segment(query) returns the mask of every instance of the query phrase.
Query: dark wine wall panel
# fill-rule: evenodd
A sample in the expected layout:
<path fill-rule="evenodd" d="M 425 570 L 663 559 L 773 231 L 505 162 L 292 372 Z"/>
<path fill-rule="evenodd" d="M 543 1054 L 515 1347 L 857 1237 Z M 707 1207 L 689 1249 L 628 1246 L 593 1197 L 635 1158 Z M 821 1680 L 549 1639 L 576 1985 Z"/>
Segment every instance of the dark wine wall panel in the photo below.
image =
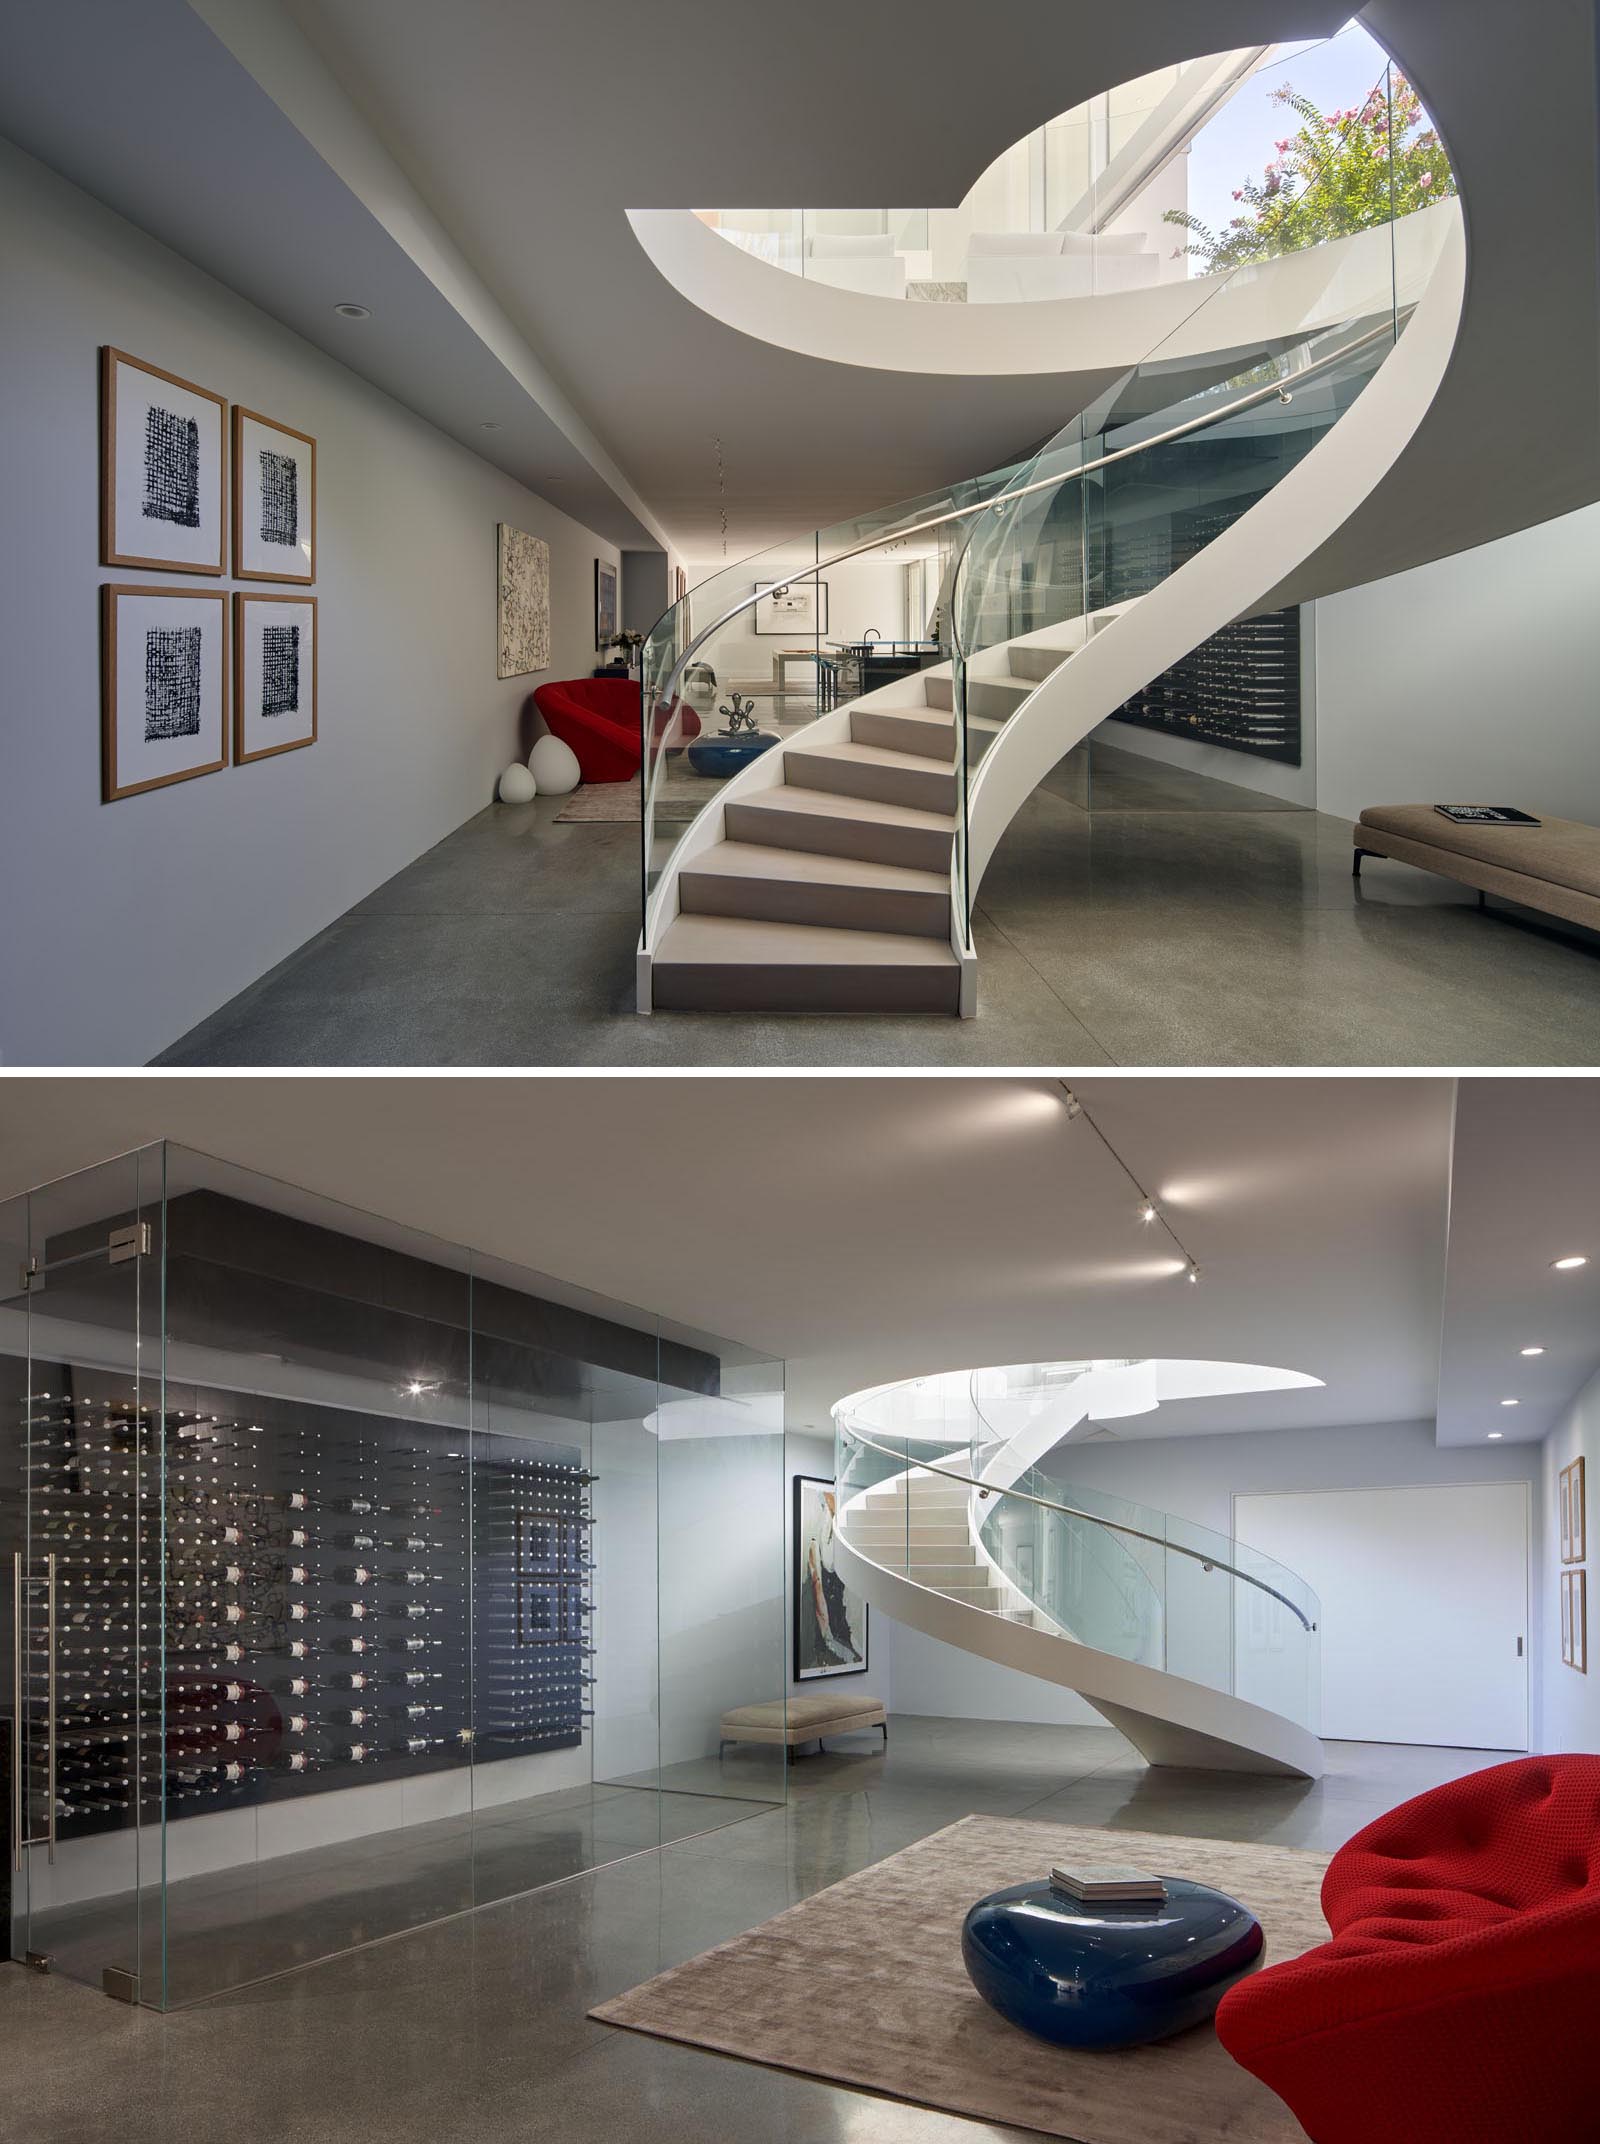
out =
<path fill-rule="evenodd" d="M 41 1708 L 47 1608 L 38 1575 L 48 1554 L 56 1555 L 57 1818 L 62 1837 L 127 1823 L 140 1800 L 147 1818 L 164 1798 L 173 1817 L 580 1745 L 591 1678 L 588 1474 L 576 1449 L 320 1405 L 190 1387 L 162 1423 L 111 1374 L 36 1364 L 24 1425 L 31 1509 L 28 1718 Z"/>
<path fill-rule="evenodd" d="M 1293 607 L 1232 623 L 1155 680 L 1115 712 L 1114 720 L 1297 766 L 1302 762 L 1300 612 Z"/>

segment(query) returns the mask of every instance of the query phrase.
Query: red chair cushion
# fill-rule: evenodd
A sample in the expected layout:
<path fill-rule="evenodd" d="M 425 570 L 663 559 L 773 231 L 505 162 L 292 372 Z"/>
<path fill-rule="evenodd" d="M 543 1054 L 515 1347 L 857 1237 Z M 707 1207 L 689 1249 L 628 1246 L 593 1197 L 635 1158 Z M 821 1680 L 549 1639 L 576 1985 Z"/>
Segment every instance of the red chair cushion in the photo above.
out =
<path fill-rule="evenodd" d="M 1316 2144 L 1506 2144 L 1510 2139 L 1600 2137 L 1600 2095 L 1584 2071 L 1588 2020 L 1600 2013 L 1600 1756 L 1572 1755 L 1521 1759 L 1464 1777 L 1415 1798 L 1365 1827 L 1332 1858 L 1321 1890 L 1332 1941 L 1242 1982 L 1223 1998 L 1215 2023 L 1224 2047 L 1285 2100 Z"/>
<path fill-rule="evenodd" d="M 593 678 L 551 682 L 537 688 L 531 696 L 548 729 L 569 745 L 577 757 L 584 782 L 602 783 L 627 781 L 640 771 L 640 684 L 629 678 Z M 672 740 L 674 744 L 699 734 L 699 721 L 693 710 L 680 704 L 681 723 Z M 659 739 L 672 713 L 664 707 L 657 709 L 655 733 Z"/>

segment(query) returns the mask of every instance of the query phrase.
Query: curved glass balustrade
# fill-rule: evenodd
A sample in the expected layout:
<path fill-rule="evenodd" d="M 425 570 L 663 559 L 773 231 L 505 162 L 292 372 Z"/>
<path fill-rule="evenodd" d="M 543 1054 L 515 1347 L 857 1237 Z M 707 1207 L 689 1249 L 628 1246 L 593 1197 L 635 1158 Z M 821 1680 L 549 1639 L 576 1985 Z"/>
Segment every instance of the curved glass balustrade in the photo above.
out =
<path fill-rule="evenodd" d="M 977 1608 L 1239 1697 L 1315 1732 L 1320 1706 L 1319 1601 L 1299 1575 L 1229 1536 L 1155 1508 L 1074 1483 L 1059 1439 L 1073 1419 L 1071 1365 L 1054 1365 L 1030 1387 L 1013 1372 L 974 1372 L 970 1381 L 936 1379 L 860 1395 L 834 1409 L 839 1520 L 847 1544 L 883 1567 Z M 1030 1448 L 1050 1459 L 1051 1471 L 1026 1461 Z"/>
<path fill-rule="evenodd" d="M 776 269 L 819 285 L 877 298 L 980 305 L 1037 302 L 1143 290 L 1207 275 L 1251 256 L 1258 222 L 1275 226 L 1282 208 L 1319 181 L 1333 145 L 1350 141 L 1351 180 L 1325 217 L 1306 219 L 1302 245 L 1358 228 L 1372 185 L 1385 182 L 1392 162 L 1385 57 L 1365 27 L 1353 20 L 1332 38 L 1240 48 L 1171 65 L 1094 96 L 1028 133 L 988 166 L 954 208 L 706 208 L 693 212 L 729 244 Z M 1449 186 L 1449 168 L 1426 115 L 1406 93 L 1400 111 L 1401 167 L 1429 188 Z"/>
<path fill-rule="evenodd" d="M 1249 232 L 1211 243 L 1210 257 L 1230 266 L 1189 280 L 1160 340 L 1028 460 L 784 543 L 719 571 L 664 613 L 643 648 L 643 951 L 652 952 L 676 911 L 662 878 L 697 818 L 697 842 L 715 837 L 702 813 L 727 781 L 778 742 L 893 678 L 929 668 L 951 680 L 926 698 L 953 711 L 957 806 L 952 844 L 952 940 L 968 945 L 967 837 L 970 795 L 986 752 L 1038 683 L 1101 629 L 1227 530 L 1301 461 L 1360 394 L 1402 332 L 1452 229 L 1457 207 L 1412 180 L 1351 196 L 1349 157 L 1332 155 L 1252 208 Z M 883 619 L 865 645 L 844 640 L 830 615 L 829 571 L 866 557 L 920 562 L 918 616 Z M 1367 146 L 1416 134 L 1414 95 L 1387 69 L 1347 119 Z M 1262 747 L 1273 749 L 1269 707 Z"/>

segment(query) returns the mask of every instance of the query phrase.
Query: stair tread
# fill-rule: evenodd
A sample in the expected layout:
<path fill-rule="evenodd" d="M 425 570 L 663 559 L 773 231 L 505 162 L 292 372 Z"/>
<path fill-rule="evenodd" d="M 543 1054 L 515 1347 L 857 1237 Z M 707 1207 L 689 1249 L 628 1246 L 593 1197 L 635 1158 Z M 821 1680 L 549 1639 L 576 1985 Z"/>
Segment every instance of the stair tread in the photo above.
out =
<path fill-rule="evenodd" d="M 691 858 L 682 868 L 685 876 L 698 871 L 733 877 L 779 878 L 785 880 L 900 891 L 949 893 L 949 879 L 946 873 L 776 846 L 729 840 L 716 845 Z"/>
<path fill-rule="evenodd" d="M 797 744 L 788 747 L 786 763 L 816 759 L 838 760 L 924 774 L 930 772 L 930 761 L 926 755 L 846 739 L 831 743 Z"/>
<path fill-rule="evenodd" d="M 956 956 L 947 942 L 912 935 L 684 912 L 668 927 L 656 957 L 661 964 L 700 964 L 949 968 L 956 965 Z"/>
<path fill-rule="evenodd" d="M 738 798 L 738 808 L 748 811 L 790 810 L 843 820 L 865 821 L 878 824 L 953 832 L 955 815 L 785 783 Z"/>

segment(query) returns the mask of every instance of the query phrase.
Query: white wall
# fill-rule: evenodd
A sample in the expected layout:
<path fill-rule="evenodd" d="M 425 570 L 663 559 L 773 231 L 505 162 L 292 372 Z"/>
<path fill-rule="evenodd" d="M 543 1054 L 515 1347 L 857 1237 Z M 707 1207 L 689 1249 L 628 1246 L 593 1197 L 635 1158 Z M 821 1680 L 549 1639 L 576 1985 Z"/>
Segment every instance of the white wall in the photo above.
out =
<path fill-rule="evenodd" d="M 616 550 L 42 167 L 0 141 L 0 469 L 0 755 L 0 884 L 9 921 L 0 952 L 0 1062 L 139 1065 L 491 800 L 497 773 L 521 747 L 519 708 L 543 677 L 586 676 L 593 663 L 593 561 Z M 102 806 L 97 588 L 104 581 L 218 587 L 217 582 L 98 565 L 98 352 L 108 342 L 317 437 L 318 453 L 319 740 L 315 747 Z M 546 539 L 552 550 L 552 664 L 543 676 L 496 681 L 496 524 L 504 519 Z"/>
<path fill-rule="evenodd" d="M 1320 810 L 1348 817 L 1379 802 L 1492 801 L 1600 825 L 1600 504 L 1487 545 L 1317 602 L 1318 802 Z"/>
<path fill-rule="evenodd" d="M 1543 1633 L 1543 1700 L 1534 1717 L 1540 1721 L 1539 1745 L 1546 1751 L 1600 1751 L 1600 1582 L 1595 1575 L 1600 1563 L 1600 1376 L 1594 1376 L 1543 1443 L 1542 1470 L 1537 1495 L 1536 1537 L 1543 1541 L 1544 1581 L 1535 1591 Z M 1589 1664 L 1587 1673 L 1580 1673 L 1561 1660 L 1559 1600 L 1560 1545 L 1557 1497 L 1559 1472 L 1580 1455 L 1585 1459 L 1588 1593 Z"/>
<path fill-rule="evenodd" d="M 832 567 L 823 577 L 829 589 L 828 625 L 820 637 L 823 644 L 855 641 L 873 626 L 885 640 L 903 638 L 903 554 L 872 554 Z M 718 677 L 717 705 L 725 699 L 731 680 L 745 680 L 770 685 L 774 651 L 812 644 L 804 631 L 785 636 L 754 633 L 752 607 L 718 633 L 701 655 L 713 665 Z M 722 561 L 703 561 L 688 568 L 690 587 L 724 570 Z M 755 587 L 755 573 L 708 610 L 711 616 Z M 788 672 L 788 682 L 797 688 L 807 681 L 798 665 Z M 765 710 L 758 701 L 758 721 Z M 761 579 L 775 577 L 763 571 Z"/>

